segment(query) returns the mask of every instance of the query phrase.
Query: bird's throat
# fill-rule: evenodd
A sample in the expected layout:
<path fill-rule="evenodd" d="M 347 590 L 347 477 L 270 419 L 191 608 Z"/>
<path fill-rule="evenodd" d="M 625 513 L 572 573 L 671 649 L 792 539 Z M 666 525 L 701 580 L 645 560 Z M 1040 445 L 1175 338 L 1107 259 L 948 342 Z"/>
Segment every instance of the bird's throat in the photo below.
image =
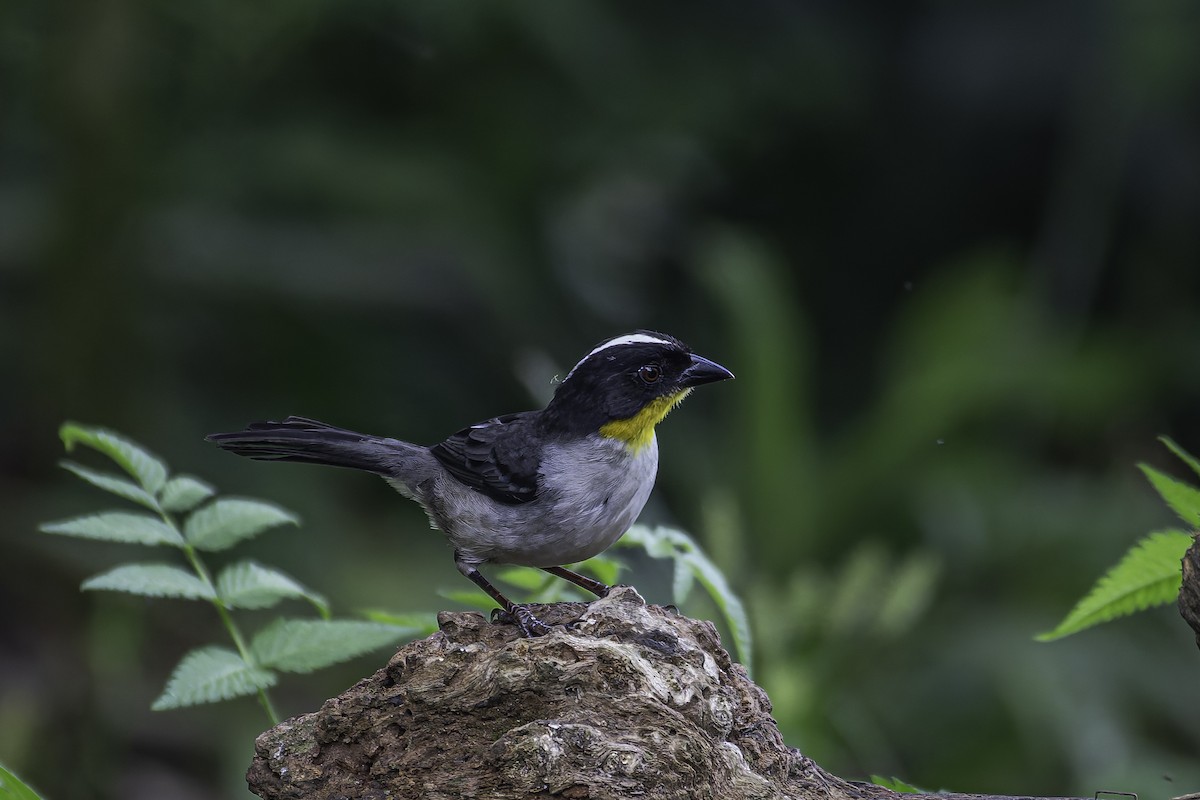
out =
<path fill-rule="evenodd" d="M 599 432 L 602 436 L 621 440 L 635 454 L 653 441 L 655 426 L 691 392 L 690 388 L 672 395 L 660 397 L 651 401 L 632 417 L 611 421 L 602 425 Z"/>

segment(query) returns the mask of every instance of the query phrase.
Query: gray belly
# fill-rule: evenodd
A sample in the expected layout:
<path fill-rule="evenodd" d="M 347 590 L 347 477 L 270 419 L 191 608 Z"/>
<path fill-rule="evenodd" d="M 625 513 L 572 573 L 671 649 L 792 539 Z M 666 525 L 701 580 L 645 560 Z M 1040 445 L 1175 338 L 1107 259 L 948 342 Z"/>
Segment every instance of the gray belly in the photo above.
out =
<path fill-rule="evenodd" d="M 549 445 L 542 463 L 543 489 L 533 502 L 516 505 L 500 504 L 445 475 L 437 484 L 438 499 L 423 503 L 436 527 L 442 529 L 460 555 L 472 563 L 493 562 L 539 567 L 556 566 L 582 561 L 606 550 L 634 523 L 650 495 L 657 471 L 658 453 L 656 440 L 635 455 L 630 455 L 621 441 L 596 437 L 589 442 L 571 446 Z"/>

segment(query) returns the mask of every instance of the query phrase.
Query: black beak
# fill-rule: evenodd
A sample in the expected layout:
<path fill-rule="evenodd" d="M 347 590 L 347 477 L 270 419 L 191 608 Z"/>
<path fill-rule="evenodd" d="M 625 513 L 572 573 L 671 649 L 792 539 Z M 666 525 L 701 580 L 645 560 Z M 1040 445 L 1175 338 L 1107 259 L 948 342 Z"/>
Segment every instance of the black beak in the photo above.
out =
<path fill-rule="evenodd" d="M 688 388 L 708 383 L 735 378 L 733 373 L 724 367 L 699 355 L 691 354 L 691 365 L 683 371 L 680 380 L 680 387 Z"/>

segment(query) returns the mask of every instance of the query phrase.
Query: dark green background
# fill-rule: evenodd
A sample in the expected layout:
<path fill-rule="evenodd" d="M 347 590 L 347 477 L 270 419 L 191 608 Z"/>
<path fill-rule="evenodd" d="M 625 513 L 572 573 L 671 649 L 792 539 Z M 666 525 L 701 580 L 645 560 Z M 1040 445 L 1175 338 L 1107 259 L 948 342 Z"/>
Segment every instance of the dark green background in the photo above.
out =
<path fill-rule="evenodd" d="M 1200 452 L 1200 6 L 1191 0 L 974 3 L 507 3 L 244 0 L 22 0 L 0 4 L 0 499 L 4 512 L 0 634 L 0 759 L 55 799 L 237 796 L 261 714 L 253 701 L 156 714 L 147 707 L 188 647 L 222 638 L 213 613 L 200 605 L 78 593 L 80 580 L 120 561 L 166 555 L 36 534 L 36 524 L 112 504 L 56 467 L 62 418 L 115 427 L 228 492 L 268 497 L 303 515 L 303 529 L 275 531 L 245 549 L 326 593 L 343 615 L 363 607 L 432 611 L 450 605 L 436 590 L 468 588 L 418 510 L 366 475 L 238 460 L 203 443 L 203 434 L 290 412 L 429 443 L 473 420 L 535 405 L 596 340 L 643 326 L 672 332 L 738 374 L 738 381 L 702 389 L 662 427 L 660 484 L 645 519 L 679 525 L 698 537 L 747 601 L 758 642 L 756 667 L 788 742 L 841 775 L 893 774 L 930 788 L 1046 795 L 1120 789 L 1162 798 L 1200 789 L 1200 652 L 1174 609 L 1160 609 L 1053 645 L 1033 643 L 1141 533 L 1176 524 L 1133 467 L 1141 459 L 1182 476 L 1156 434 Z M 316 676 L 286 679 L 276 701 L 286 715 L 307 711 L 385 661 L 383 652 Z M 635 560 L 628 576 L 652 601 L 669 601 L 669 575 L 660 564 Z"/>

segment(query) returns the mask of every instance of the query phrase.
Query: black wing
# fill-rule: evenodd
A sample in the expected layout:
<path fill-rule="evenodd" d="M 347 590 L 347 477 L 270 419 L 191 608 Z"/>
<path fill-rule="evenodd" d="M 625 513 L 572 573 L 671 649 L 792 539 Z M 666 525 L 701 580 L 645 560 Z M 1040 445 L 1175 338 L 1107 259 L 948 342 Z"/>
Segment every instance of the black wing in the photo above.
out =
<path fill-rule="evenodd" d="M 497 417 L 461 430 L 431 448 L 432 455 L 458 480 L 498 501 L 510 504 L 528 503 L 537 496 L 540 449 L 534 430 L 537 412 L 522 412 Z"/>

